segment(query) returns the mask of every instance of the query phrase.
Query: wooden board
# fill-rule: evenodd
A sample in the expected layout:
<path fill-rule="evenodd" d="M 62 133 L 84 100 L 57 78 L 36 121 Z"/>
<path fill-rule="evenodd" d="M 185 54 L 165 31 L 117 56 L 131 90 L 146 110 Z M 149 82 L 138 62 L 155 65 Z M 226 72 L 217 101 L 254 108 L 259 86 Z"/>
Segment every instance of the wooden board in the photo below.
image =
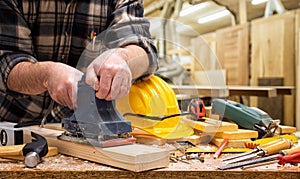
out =
<path fill-rule="evenodd" d="M 291 126 L 287 126 L 279 125 L 279 126 L 276 131 L 277 132 L 282 135 L 285 134 L 291 134 L 296 133 L 296 127 Z"/>
<path fill-rule="evenodd" d="M 208 122 L 209 120 L 203 121 L 194 121 L 190 119 L 183 119 L 185 123 L 186 123 L 191 127 L 198 131 L 207 133 L 224 132 L 237 131 L 238 129 L 238 125 L 233 123 L 220 121 L 212 119 L 211 118 L 210 121 L 216 121 L 221 122 L 221 123 L 220 127 L 219 124 L 215 123 L 215 124 L 212 122 Z"/>
<path fill-rule="evenodd" d="M 230 85 L 232 86 L 227 86 L 229 91 L 229 95 L 232 96 L 254 96 L 269 97 L 273 97 L 277 96 L 277 91 L 275 88 L 271 87 L 267 87 L 251 86 L 246 86 L 234 85 Z"/>
<path fill-rule="evenodd" d="M 49 146 L 57 147 L 59 153 L 68 155 L 95 162 L 112 166 L 137 172 L 158 168 L 168 167 L 169 163 L 169 151 L 144 145 L 137 144 L 120 146 L 105 148 L 94 147 L 94 146 L 69 142 L 57 139 L 57 138 L 61 133 L 61 131 L 43 128 L 36 126 L 32 126 L 24 128 L 26 139 L 30 139 L 30 131 L 33 131 L 39 134 L 44 136 L 47 140 Z"/>
<path fill-rule="evenodd" d="M 297 129 L 300 130 L 300 10 L 298 10 L 297 9 L 296 14 L 295 35 L 295 57 L 295 62 L 296 80 L 296 108 L 295 112 L 296 112 L 295 116 L 296 120 L 295 119 Z"/>
<path fill-rule="evenodd" d="M 215 137 L 220 138 L 237 139 L 244 139 L 257 138 L 258 136 L 258 132 L 253 130 L 239 129 L 238 130 L 238 131 L 221 132 L 217 132 L 215 135 Z"/>
<path fill-rule="evenodd" d="M 258 78 L 272 77 L 272 78 L 276 77 L 283 78 L 285 86 L 295 86 L 295 57 L 294 59 L 295 49 L 294 41 L 295 35 L 295 16 L 294 12 L 288 12 L 286 13 L 252 21 L 251 26 L 251 39 L 252 43 L 251 58 L 251 85 L 256 86 L 258 85 Z M 295 101 L 295 96 L 290 95 L 288 96 L 284 96 L 284 119 L 281 120 L 284 125 L 294 125 Z M 257 98 L 252 96 L 251 101 L 251 106 L 257 106 Z"/>
<path fill-rule="evenodd" d="M 227 97 L 229 94 L 229 92 L 226 86 L 202 86 L 184 85 L 170 85 L 170 86 L 174 91 L 177 94 L 187 94 L 191 96 L 192 97 Z"/>
<path fill-rule="evenodd" d="M 250 141 L 249 139 L 238 139 L 236 140 L 229 140 L 227 146 L 226 144 L 226 148 L 245 148 L 245 142 Z M 215 138 L 217 137 L 213 138 L 211 142 L 217 146 L 219 147 L 223 141 L 225 139 L 219 138 Z"/>
<path fill-rule="evenodd" d="M 227 74 L 227 85 L 248 85 L 249 83 L 249 27 L 249 23 L 244 24 L 226 28 L 222 29 L 216 31 L 216 38 L 217 44 L 216 53 L 219 61 L 223 69 L 225 69 Z"/>

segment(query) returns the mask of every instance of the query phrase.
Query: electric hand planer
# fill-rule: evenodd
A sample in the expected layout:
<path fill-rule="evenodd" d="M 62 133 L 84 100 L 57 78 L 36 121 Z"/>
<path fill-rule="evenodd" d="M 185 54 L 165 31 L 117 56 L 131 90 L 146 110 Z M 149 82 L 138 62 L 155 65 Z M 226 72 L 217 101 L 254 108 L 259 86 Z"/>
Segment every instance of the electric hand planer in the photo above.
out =
<path fill-rule="evenodd" d="M 128 133 L 132 131 L 131 122 L 124 119 L 122 115 L 118 112 L 115 105 L 115 101 L 108 101 L 101 99 L 96 98 L 95 94 L 95 90 L 90 86 L 86 84 L 85 79 L 85 75 L 78 83 L 77 103 L 77 107 L 74 111 L 74 114 L 69 118 L 64 118 L 62 121 L 62 127 L 67 131 L 60 136 L 59 135 L 59 139 L 79 143 L 83 143 L 101 147 L 110 147 L 114 146 L 131 144 L 135 142 L 135 138 L 131 137 Z"/>

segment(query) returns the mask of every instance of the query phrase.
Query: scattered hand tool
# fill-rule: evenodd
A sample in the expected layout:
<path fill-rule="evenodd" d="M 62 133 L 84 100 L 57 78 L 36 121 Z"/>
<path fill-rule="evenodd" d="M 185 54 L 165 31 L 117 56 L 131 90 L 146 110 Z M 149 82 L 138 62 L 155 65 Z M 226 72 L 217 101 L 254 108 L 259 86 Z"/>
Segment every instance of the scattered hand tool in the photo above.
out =
<path fill-rule="evenodd" d="M 110 147 L 115 146 L 133 144 L 137 140 L 129 135 L 132 130 L 130 121 L 125 120 L 122 116 L 117 110 L 115 105 L 115 101 L 108 101 L 96 98 L 95 94 L 95 90 L 85 82 L 85 74 L 82 78 L 78 83 L 77 106 L 73 114 L 70 118 L 66 118 L 62 120 L 62 127 L 68 131 L 57 138 L 64 140 L 80 143 L 89 144 L 100 147 Z"/>
<path fill-rule="evenodd" d="M 218 167 L 218 169 L 223 170 L 235 168 L 251 165 L 260 163 L 268 161 L 275 160 L 283 156 L 286 156 L 287 158 L 284 159 L 291 159 L 289 160 L 285 160 L 285 162 L 288 162 L 293 161 L 297 159 L 298 162 L 299 160 L 299 156 L 298 152 L 300 152 L 300 146 L 299 146 L 294 148 L 283 150 L 282 150 L 277 154 L 264 157 L 242 162 L 229 165 L 222 166 Z M 294 155 L 292 154 L 296 152 L 298 154 Z M 290 156 L 291 155 L 292 157 L 287 157 Z"/>
<path fill-rule="evenodd" d="M 233 101 L 222 99 L 213 99 L 212 104 L 212 113 L 220 115 L 220 117 L 225 117 L 237 123 L 241 127 L 246 129 L 255 130 L 259 132 L 259 137 L 257 138 L 261 138 L 273 136 L 280 123 L 280 120 L 273 120 L 268 114 L 261 110 L 253 108 L 251 108 L 247 106 Z"/>
<path fill-rule="evenodd" d="M 229 164 L 238 162 L 254 158 L 259 157 L 275 154 L 281 151 L 282 150 L 291 148 L 292 144 L 293 146 L 292 142 L 285 139 L 282 139 L 281 141 L 275 144 L 270 145 L 266 147 L 261 148 L 260 146 L 259 149 L 257 152 L 244 156 L 237 158 L 225 162 L 223 163 Z"/>
<path fill-rule="evenodd" d="M 188 106 L 188 111 L 196 116 L 196 120 L 201 121 L 206 120 L 201 118 L 206 117 L 206 113 L 205 106 L 203 100 L 202 100 L 199 98 L 195 99 L 192 99 Z"/>
<path fill-rule="evenodd" d="M 245 142 L 245 147 L 248 148 L 253 149 L 257 147 L 257 146 L 261 146 L 268 143 L 279 139 L 284 138 L 293 142 L 293 143 L 297 143 L 298 141 L 298 137 L 296 135 L 292 134 L 286 134 L 284 135 L 278 135 L 271 137 L 270 137 L 259 139 L 252 141 L 248 140 L 250 141 Z"/>
<path fill-rule="evenodd" d="M 221 154 L 224 148 L 225 148 L 228 143 L 228 139 L 226 138 L 225 138 L 222 143 L 218 149 L 215 153 L 214 155 L 214 159 L 217 159 Z"/>
<path fill-rule="evenodd" d="M 44 137 L 37 134 L 33 132 L 31 132 L 31 136 L 34 138 L 31 143 L 27 143 L 23 148 L 22 150 L 23 154 L 25 157 L 25 161 L 24 161 L 26 166 L 32 168 L 37 166 L 37 165 L 41 160 L 41 158 L 45 156 L 48 152 L 48 145 L 46 140 Z"/>
<path fill-rule="evenodd" d="M 250 154 L 256 153 L 262 149 L 260 148 L 265 148 L 265 147 L 281 142 L 279 141 L 283 141 L 281 139 L 277 139 L 277 140 L 269 142 L 259 146 L 255 146 L 257 147 L 255 148 L 251 151 L 238 154 L 228 157 L 220 159 L 222 160 L 220 161 L 226 161 L 231 160 L 237 158 L 238 158 L 249 155 Z"/>
<path fill-rule="evenodd" d="M 48 152 L 48 147 L 47 142 L 45 138 L 35 133 L 31 132 L 31 136 L 34 138 L 31 143 L 29 143 L 21 145 L 16 145 L 4 146 L 0 147 L 0 157 L 11 159 L 22 160 L 24 160 L 26 166 L 31 168 L 36 166 L 41 160 L 41 158 L 45 156 Z M 57 154 L 57 149 L 56 152 Z"/>

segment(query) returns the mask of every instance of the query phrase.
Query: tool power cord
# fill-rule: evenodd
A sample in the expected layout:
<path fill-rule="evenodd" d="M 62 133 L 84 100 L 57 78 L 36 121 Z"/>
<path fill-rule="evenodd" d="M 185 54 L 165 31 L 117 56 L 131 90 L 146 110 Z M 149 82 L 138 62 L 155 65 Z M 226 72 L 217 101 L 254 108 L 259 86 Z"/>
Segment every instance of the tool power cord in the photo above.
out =
<path fill-rule="evenodd" d="M 124 117 L 129 116 L 131 116 L 143 118 L 152 120 L 161 121 L 162 121 L 169 118 L 180 116 L 184 116 L 191 115 L 194 120 L 197 119 L 197 115 L 193 113 L 189 112 L 185 112 L 181 113 L 175 114 L 164 116 L 151 116 L 140 114 L 131 113 L 127 113 L 123 114 Z"/>

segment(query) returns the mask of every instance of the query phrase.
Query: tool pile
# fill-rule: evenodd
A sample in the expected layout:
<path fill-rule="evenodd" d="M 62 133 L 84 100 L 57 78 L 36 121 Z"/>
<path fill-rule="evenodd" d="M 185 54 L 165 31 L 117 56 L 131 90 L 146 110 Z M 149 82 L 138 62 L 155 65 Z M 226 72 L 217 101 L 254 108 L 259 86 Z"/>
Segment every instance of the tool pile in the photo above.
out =
<path fill-rule="evenodd" d="M 293 147 L 298 143 L 298 139 L 293 133 L 297 131 L 294 127 L 279 125 L 280 120 L 274 120 L 266 113 L 258 109 L 248 107 L 239 103 L 222 99 L 214 99 L 211 107 L 205 106 L 202 100 L 198 98 L 192 100 L 188 107 L 188 112 L 195 114 L 195 117 L 186 117 L 181 120 L 194 130 L 194 135 L 177 139 L 165 139 L 144 131 L 141 129 L 135 128 L 131 134 L 136 138 L 138 143 L 161 145 L 168 143 L 177 146 L 178 152 L 172 151 L 170 158 L 172 162 L 177 162 L 190 163 L 191 155 L 200 160 L 201 153 L 215 153 L 215 160 L 223 153 L 241 153 L 227 158 L 220 157 L 220 159 L 224 165 L 217 168 L 223 170 L 240 167 L 247 168 L 254 164 L 256 165 L 264 163 L 266 164 L 273 163 L 276 161 L 282 164 L 286 162 L 290 163 L 297 162 L 300 154 L 295 152 L 300 152 L 300 147 Z M 194 145 L 185 145 L 180 148 L 178 142 L 187 144 L 188 142 Z"/>

